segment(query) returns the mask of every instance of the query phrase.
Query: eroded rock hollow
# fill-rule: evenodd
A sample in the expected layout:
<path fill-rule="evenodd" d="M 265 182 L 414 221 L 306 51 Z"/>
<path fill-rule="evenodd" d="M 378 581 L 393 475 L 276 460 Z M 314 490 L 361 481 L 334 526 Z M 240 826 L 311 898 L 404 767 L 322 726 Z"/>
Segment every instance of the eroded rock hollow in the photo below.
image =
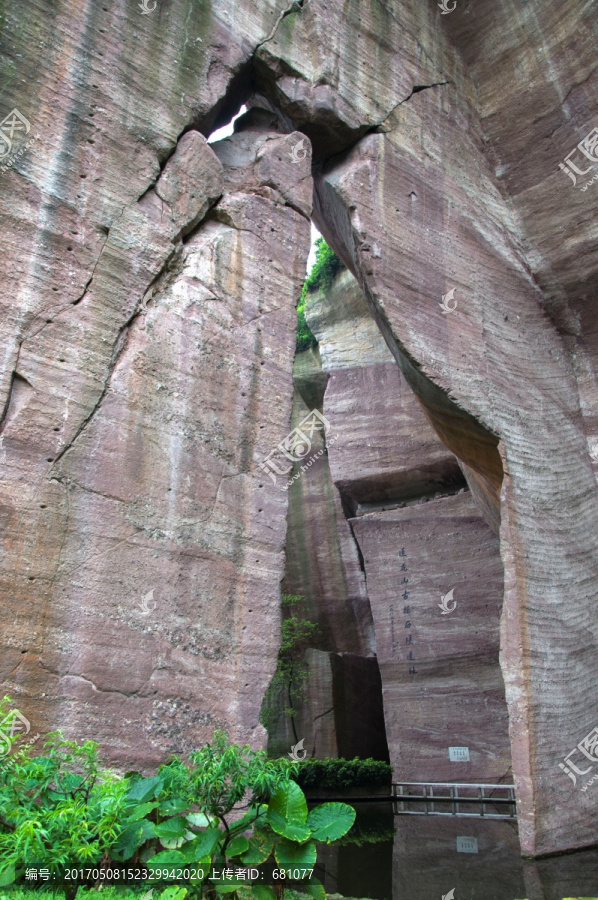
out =
<path fill-rule="evenodd" d="M 317 755 L 388 753 L 397 781 L 514 781 L 522 853 L 540 855 L 594 844 L 598 792 L 581 791 L 585 771 L 596 771 L 598 643 L 598 407 L 596 315 L 596 15 L 592 1 L 463 1 L 446 17 L 435 2 L 335 0 L 159 0 L 146 16 L 131 2 L 31 2 L 3 13 L 4 86 L 2 136 L 3 280 L 0 450 L 2 637 L 0 680 L 39 734 L 60 728 L 71 738 L 100 740 L 114 765 L 148 767 L 211 738 L 215 726 L 255 746 L 267 745 L 259 713 L 275 669 L 280 640 L 281 588 L 308 597 L 323 637 L 309 652 L 313 677 L 301 724 Z M 319 347 L 295 357 L 296 311 L 310 245 L 310 218 L 346 266 L 326 292 L 310 299 L 306 313 Z M 285 491 L 263 462 L 313 410 L 315 463 Z M 244 104 L 248 107 L 230 139 L 206 142 Z M 451 762 L 447 748 L 467 746 L 469 763 Z M 294 737 L 282 724 L 277 740 Z"/>

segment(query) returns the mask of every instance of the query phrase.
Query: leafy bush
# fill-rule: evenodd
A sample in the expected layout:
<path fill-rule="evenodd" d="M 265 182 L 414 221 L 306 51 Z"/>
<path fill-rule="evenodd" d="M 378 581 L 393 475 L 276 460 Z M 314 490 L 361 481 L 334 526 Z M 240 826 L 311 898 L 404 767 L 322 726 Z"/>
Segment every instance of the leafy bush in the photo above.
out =
<path fill-rule="evenodd" d="M 190 890 L 199 897 L 205 887 L 210 893 L 242 893 L 243 882 L 211 883 L 211 869 L 276 861 L 279 868 L 295 867 L 314 868 L 317 841 L 333 842 L 347 833 L 355 820 L 355 811 L 345 803 L 324 803 L 308 812 L 305 794 L 293 779 L 299 765 L 286 759 L 268 760 L 265 753 L 231 743 L 224 732 L 216 732 L 212 743 L 191 754 L 189 764 L 174 756 L 150 778 L 134 772 L 122 778 L 99 767 L 96 743 L 86 741 L 81 747 L 56 733 L 45 742 L 46 755 L 33 758 L 30 745 L 2 760 L 0 771 L 0 887 L 21 881 L 27 868 L 49 868 L 64 889 L 67 900 L 76 895 L 79 884 L 66 881 L 65 868 L 116 868 L 142 865 L 151 870 L 198 867 L 203 874 L 190 879 Z M 163 900 L 183 900 L 187 889 L 176 886 L 163 894 Z M 259 900 L 275 900 L 273 890 L 260 886 L 252 889 Z M 323 887 L 310 883 L 311 895 L 324 899 Z M 0 702 L 0 714 L 4 712 L 9 699 Z M 164 880 L 157 871 L 154 887 Z"/>
<path fill-rule="evenodd" d="M 320 788 L 341 790 L 350 787 L 367 786 L 371 787 L 391 784 L 392 768 L 388 763 L 370 758 L 362 759 L 356 757 L 352 760 L 331 758 L 327 759 L 307 759 L 302 762 L 295 777 L 299 785 L 303 788 Z"/>
<path fill-rule="evenodd" d="M 305 318 L 305 306 L 308 293 L 329 288 L 336 274 L 344 268 L 342 261 L 326 243 L 322 237 L 316 241 L 316 260 L 312 269 L 304 283 L 297 309 L 298 321 L 296 351 L 300 352 L 316 345 L 317 341 L 310 329 Z"/>
<path fill-rule="evenodd" d="M 313 293 L 317 290 L 324 290 L 330 287 L 334 278 L 341 270 L 345 268 L 344 264 L 331 248 L 327 244 L 323 238 L 319 238 L 316 242 L 316 259 L 314 265 L 305 282 L 303 292 Z"/>

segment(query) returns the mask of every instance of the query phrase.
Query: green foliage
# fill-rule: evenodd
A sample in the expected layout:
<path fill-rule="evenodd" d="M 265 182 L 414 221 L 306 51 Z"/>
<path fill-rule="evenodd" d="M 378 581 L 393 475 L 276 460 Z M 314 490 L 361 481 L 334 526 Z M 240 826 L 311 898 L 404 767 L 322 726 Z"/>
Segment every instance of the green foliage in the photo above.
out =
<path fill-rule="evenodd" d="M 304 612 L 306 598 L 296 595 L 282 595 L 283 618 L 281 642 L 276 672 L 266 692 L 260 718 L 261 723 L 268 729 L 272 726 L 276 715 L 276 705 L 281 691 L 285 698 L 285 714 L 292 718 L 295 716 L 296 707 L 305 697 L 308 675 L 308 668 L 304 658 L 306 650 L 318 642 L 321 633 L 318 625 L 307 618 Z"/>
<path fill-rule="evenodd" d="M 0 884 L 9 884 L 22 875 L 26 866 L 62 870 L 67 864 L 89 866 L 99 862 L 118 837 L 124 808 L 127 784 L 115 775 L 101 769 L 98 762 L 97 744 L 87 741 L 81 745 L 66 740 L 58 733 L 49 736 L 45 743 L 45 755 L 33 758 L 30 745 L 0 760 Z M 6 714 L 10 699 L 5 697 L 0 704 L 0 719 Z"/>
<path fill-rule="evenodd" d="M 306 321 L 305 310 L 306 296 L 302 293 L 297 309 L 297 325 L 296 348 L 297 353 L 301 352 L 317 345 L 317 340 Z"/>
<path fill-rule="evenodd" d="M 191 754 L 188 764 L 175 756 L 159 768 L 157 775 L 148 778 L 133 772 L 122 778 L 99 767 L 97 745 L 91 741 L 79 745 L 56 734 L 49 736 L 42 756 L 33 757 L 30 745 L 1 761 L 0 778 L 0 885 L 8 887 L 22 881 L 26 868 L 49 869 L 64 890 L 67 900 L 72 900 L 81 884 L 66 881 L 65 868 L 104 869 L 142 865 L 154 870 L 169 867 L 200 868 L 204 875 L 195 877 L 189 891 L 198 898 L 205 887 L 209 895 L 229 893 L 244 900 L 248 890 L 243 883 L 209 881 L 212 867 L 229 868 L 236 864 L 251 865 L 276 860 L 280 866 L 314 867 L 317 841 L 329 841 L 346 834 L 354 822 L 355 810 L 344 804 L 323 804 L 309 814 L 305 795 L 294 779 L 299 765 L 285 759 L 269 760 L 265 753 L 231 743 L 225 733 L 216 731 L 212 743 Z M 159 900 L 184 900 L 188 890 L 178 884 L 167 888 Z M 262 900 L 274 900 L 269 891 L 251 889 L 250 896 Z M 319 896 L 320 886 L 312 884 L 309 891 Z M 7 698 L 0 705 L 0 714 L 6 714 Z M 160 876 L 150 886 L 160 888 Z"/>
<path fill-rule="evenodd" d="M 317 341 L 310 329 L 305 318 L 305 306 L 308 293 L 313 293 L 318 290 L 325 290 L 330 287 L 336 274 L 344 268 L 342 261 L 326 243 L 322 237 L 316 241 L 316 260 L 311 271 L 305 280 L 297 308 L 298 320 L 296 351 L 300 352 L 316 345 Z"/>
<path fill-rule="evenodd" d="M 352 760 L 330 758 L 322 760 L 316 759 L 310 759 L 302 762 L 296 777 L 298 784 L 303 788 L 321 788 L 341 790 L 350 787 L 391 785 L 392 767 L 387 763 L 369 758 L 361 759 L 356 757 Z"/>
<path fill-rule="evenodd" d="M 327 244 L 323 238 L 319 238 L 316 242 L 316 261 L 304 285 L 304 292 L 313 293 L 318 290 L 325 290 L 330 287 L 335 276 L 344 268 L 344 264 L 331 248 Z"/>

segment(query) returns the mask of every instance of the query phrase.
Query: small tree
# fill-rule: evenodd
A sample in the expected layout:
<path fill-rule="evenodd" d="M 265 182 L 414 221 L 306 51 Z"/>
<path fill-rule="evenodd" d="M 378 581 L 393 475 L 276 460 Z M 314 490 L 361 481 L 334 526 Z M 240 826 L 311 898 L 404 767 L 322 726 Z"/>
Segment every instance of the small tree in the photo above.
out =
<path fill-rule="evenodd" d="M 283 594 L 281 603 L 283 614 L 281 645 L 279 650 L 277 668 L 274 676 L 265 694 L 260 720 L 266 729 L 273 724 L 275 715 L 276 703 L 281 691 L 285 699 L 285 714 L 290 717 L 295 741 L 299 741 L 294 720 L 297 710 L 297 706 L 305 697 L 309 674 L 308 666 L 305 661 L 305 651 L 322 636 L 319 626 L 301 614 L 301 610 L 306 601 L 303 596 Z"/>

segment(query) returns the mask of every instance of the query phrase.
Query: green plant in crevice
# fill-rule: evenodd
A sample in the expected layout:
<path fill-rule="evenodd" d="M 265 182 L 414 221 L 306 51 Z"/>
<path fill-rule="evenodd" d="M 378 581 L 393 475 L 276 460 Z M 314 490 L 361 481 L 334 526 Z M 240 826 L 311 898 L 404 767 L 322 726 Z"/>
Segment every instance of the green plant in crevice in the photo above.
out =
<path fill-rule="evenodd" d="M 273 723 L 276 715 L 276 702 L 282 691 L 285 703 L 284 713 L 290 717 L 295 740 L 299 741 L 294 722 L 298 704 L 304 700 L 309 676 L 309 672 L 305 657 L 305 651 L 321 637 L 320 627 L 301 613 L 306 601 L 302 596 L 284 594 L 282 598 L 282 636 L 276 672 L 265 694 L 260 721 L 268 731 Z"/>
<path fill-rule="evenodd" d="M 317 340 L 311 331 L 305 317 L 305 307 L 308 293 L 313 293 L 318 290 L 325 290 L 330 287 L 335 276 L 339 272 L 345 267 L 341 260 L 327 244 L 323 238 L 319 238 L 316 242 L 316 259 L 311 271 L 305 280 L 297 308 L 298 322 L 297 330 L 296 353 L 317 345 Z"/>

